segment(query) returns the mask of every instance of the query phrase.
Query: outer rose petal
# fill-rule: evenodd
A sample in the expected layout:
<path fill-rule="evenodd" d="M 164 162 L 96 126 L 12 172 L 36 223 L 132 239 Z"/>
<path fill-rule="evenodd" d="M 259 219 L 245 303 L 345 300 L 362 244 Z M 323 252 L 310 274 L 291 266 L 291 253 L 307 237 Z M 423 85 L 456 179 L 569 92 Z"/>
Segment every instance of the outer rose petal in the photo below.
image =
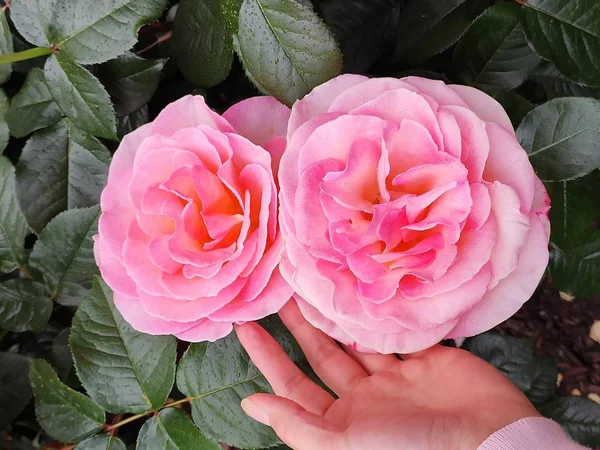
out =
<path fill-rule="evenodd" d="M 284 279 L 277 269 L 273 274 L 267 285 L 256 298 L 249 301 L 236 300 L 210 316 L 211 319 L 235 322 L 243 322 L 257 320 L 279 311 L 285 305 L 292 295 L 293 291 L 289 284 Z"/>
<path fill-rule="evenodd" d="M 139 147 L 145 139 L 151 135 L 151 128 L 152 124 L 148 123 L 140 127 L 123 137 L 120 144 L 111 161 L 109 172 L 109 183 L 113 183 L 117 180 L 112 180 L 111 175 L 114 179 L 122 170 L 127 170 L 132 167 L 135 156 Z"/>
<path fill-rule="evenodd" d="M 116 259 L 100 236 L 94 236 L 94 253 L 96 262 L 103 278 L 113 289 L 118 290 L 127 296 L 134 297 L 138 295 L 135 284 L 129 276 L 120 261 Z"/>
<path fill-rule="evenodd" d="M 197 96 L 187 95 L 165 107 L 151 125 L 150 132 L 151 134 L 169 137 L 176 133 L 179 130 L 186 128 L 193 128 L 202 125 L 207 125 L 214 129 L 225 132 L 235 132 L 230 124 L 207 106 L 202 96 Z"/>
<path fill-rule="evenodd" d="M 417 88 L 421 93 L 429 96 L 437 102 L 439 106 L 449 105 L 453 105 L 467 107 L 466 103 L 458 93 L 448 87 L 443 81 L 426 79 L 421 77 L 410 76 L 402 79 L 403 81 Z"/>
<path fill-rule="evenodd" d="M 208 341 L 213 342 L 226 336 L 233 330 L 233 326 L 231 322 L 215 322 L 208 319 L 204 319 L 192 327 L 182 332 L 174 333 L 176 337 L 182 340 L 190 342 L 197 342 Z"/>
<path fill-rule="evenodd" d="M 337 340 L 357 350 L 370 353 L 377 352 L 385 354 L 396 353 L 411 353 L 425 349 L 439 342 L 456 323 L 452 321 L 434 329 L 423 332 L 419 331 L 406 330 L 395 333 L 381 333 L 366 329 L 342 327 L 323 316 L 320 312 L 309 304 L 303 301 L 300 297 L 295 297 L 298 305 L 306 319 L 313 325 Z"/>
<path fill-rule="evenodd" d="M 474 308 L 461 318 L 457 325 L 447 337 L 452 338 L 472 336 L 486 331 L 513 315 L 531 296 L 536 288 L 546 268 L 549 254 L 548 247 L 548 240 L 542 222 L 534 212 L 529 215 L 530 228 L 516 268 L 512 273 L 498 283 L 495 288 L 488 292 Z"/>
<path fill-rule="evenodd" d="M 458 85 L 448 85 L 448 87 L 455 91 L 460 96 L 470 109 L 478 115 L 482 120 L 498 124 L 514 134 L 514 129 L 509 117 L 503 107 L 493 98 L 481 91 L 468 86 Z"/>
<path fill-rule="evenodd" d="M 534 194 L 534 185 L 536 177 L 528 157 L 526 153 L 519 144 L 515 137 L 501 127 L 495 124 L 487 124 L 487 132 L 489 137 L 490 147 L 490 152 L 486 164 L 483 178 L 491 182 L 498 181 L 511 187 L 518 193 L 521 200 L 521 211 L 525 213 L 530 212 Z"/>
<path fill-rule="evenodd" d="M 198 322 L 181 322 L 167 321 L 150 315 L 146 312 L 137 298 L 129 297 L 115 291 L 113 297 L 115 305 L 128 323 L 135 329 L 140 332 L 155 335 L 166 335 L 180 333 L 194 326 Z"/>
<path fill-rule="evenodd" d="M 244 100 L 231 107 L 222 115 L 235 129 L 239 134 L 257 145 L 264 147 L 274 138 L 286 135 L 291 111 L 288 107 L 280 103 L 272 97 L 261 96 Z"/>
<path fill-rule="evenodd" d="M 536 213 L 542 224 L 547 237 L 551 236 L 550 235 L 550 223 L 548 215 L 550 208 L 550 199 L 544 185 L 540 179 L 536 177 L 535 180 L 535 189 L 533 203 L 532 207 L 532 211 Z"/>
<path fill-rule="evenodd" d="M 288 126 L 288 138 L 303 124 L 315 117 L 321 114 L 326 113 L 339 94 L 352 87 L 362 83 L 369 79 L 363 76 L 357 75 L 345 74 L 337 77 L 313 89 L 313 91 L 305 96 L 302 100 L 295 103 L 292 108 L 292 112 Z"/>

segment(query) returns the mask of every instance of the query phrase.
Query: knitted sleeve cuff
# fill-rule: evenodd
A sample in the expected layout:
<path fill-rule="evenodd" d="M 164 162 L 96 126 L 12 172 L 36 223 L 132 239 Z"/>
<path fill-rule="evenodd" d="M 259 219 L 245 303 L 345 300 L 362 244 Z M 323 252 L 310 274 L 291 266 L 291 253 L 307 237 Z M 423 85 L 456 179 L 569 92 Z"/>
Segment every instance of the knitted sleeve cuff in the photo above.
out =
<path fill-rule="evenodd" d="M 478 450 L 585 450 L 586 448 L 575 443 L 563 430 L 559 424 L 551 420 L 539 417 L 531 417 L 519 420 L 499 430 L 493 434 L 484 442 L 479 446 Z"/>

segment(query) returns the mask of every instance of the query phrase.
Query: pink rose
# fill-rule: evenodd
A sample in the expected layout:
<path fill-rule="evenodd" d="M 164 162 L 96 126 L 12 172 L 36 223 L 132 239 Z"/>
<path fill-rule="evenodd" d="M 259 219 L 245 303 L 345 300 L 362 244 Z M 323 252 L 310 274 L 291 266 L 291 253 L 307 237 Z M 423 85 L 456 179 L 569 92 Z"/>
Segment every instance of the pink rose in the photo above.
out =
<path fill-rule="evenodd" d="M 536 176 L 504 110 L 494 99 L 475 89 L 416 77 L 400 79 L 373 79 L 345 74 L 319 87 L 293 107 L 287 134 L 288 145 L 280 166 L 280 219 L 285 246 L 281 269 L 284 278 L 293 286 L 300 309 L 311 323 L 339 341 L 361 349 L 383 353 L 420 351 L 446 338 L 470 336 L 487 330 L 514 314 L 533 293 L 548 262 L 549 200 L 542 183 Z"/>
<path fill-rule="evenodd" d="M 202 97 L 187 96 L 167 106 L 153 122 L 138 129 L 124 138 L 112 161 L 107 184 L 101 199 L 102 212 L 94 250 L 97 263 L 104 279 L 113 290 L 115 305 L 127 321 L 137 330 L 151 334 L 173 334 L 186 341 L 215 341 L 232 331 L 232 323 L 256 320 L 278 311 L 293 293 L 278 270 L 283 244 L 277 221 L 277 193 L 273 175 L 271 157 L 264 147 L 280 155 L 284 147 L 289 109 L 271 98 L 263 97 L 246 100 L 234 106 L 221 117 L 207 107 Z"/>

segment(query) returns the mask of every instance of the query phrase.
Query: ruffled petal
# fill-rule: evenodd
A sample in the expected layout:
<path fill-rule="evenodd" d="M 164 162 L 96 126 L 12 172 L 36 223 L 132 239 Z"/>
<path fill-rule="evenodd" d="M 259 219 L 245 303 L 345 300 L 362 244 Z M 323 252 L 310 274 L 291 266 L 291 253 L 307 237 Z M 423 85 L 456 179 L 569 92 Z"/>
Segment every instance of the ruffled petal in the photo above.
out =
<path fill-rule="evenodd" d="M 536 214 L 532 213 L 529 217 L 530 225 L 529 232 L 525 240 L 525 245 L 521 250 L 517 267 L 507 277 L 502 280 L 490 291 L 467 313 L 461 318 L 457 325 L 447 337 L 452 338 L 472 336 L 486 331 L 512 316 L 531 296 L 535 290 L 547 266 L 549 254 L 548 247 L 548 239 L 544 230 L 544 226 Z"/>
<path fill-rule="evenodd" d="M 341 93 L 354 86 L 364 83 L 369 78 L 359 75 L 345 74 L 332 79 L 316 87 L 307 95 L 293 105 L 291 115 L 288 126 L 288 140 L 303 124 L 320 115 L 327 112 L 330 106 Z"/>
<path fill-rule="evenodd" d="M 460 85 L 448 85 L 448 87 L 456 92 L 466 104 L 469 109 L 479 116 L 479 118 L 487 122 L 495 123 L 503 127 L 514 135 L 514 129 L 510 120 L 505 110 L 496 100 L 480 90 L 468 86 Z"/>
<path fill-rule="evenodd" d="M 489 124 L 486 126 L 490 144 L 490 152 L 485 166 L 485 170 L 483 174 L 484 179 L 490 182 L 498 181 L 513 188 L 519 196 L 521 204 L 521 212 L 528 213 L 531 209 L 535 188 L 535 181 L 536 177 L 526 152 L 519 144 L 515 137 L 513 136 L 503 128 L 494 124 Z"/>
<path fill-rule="evenodd" d="M 264 148 L 273 138 L 286 135 L 288 123 L 291 114 L 291 110 L 286 106 L 282 104 L 272 97 L 264 96 L 250 98 L 239 102 L 231 107 L 223 114 L 223 118 L 227 120 L 235 129 L 237 133 L 255 144 Z"/>
<path fill-rule="evenodd" d="M 205 102 L 203 96 L 197 96 L 187 95 L 172 103 L 166 106 L 152 123 L 149 131 L 153 135 L 171 136 L 179 130 L 186 128 L 193 128 L 202 125 L 206 125 L 216 130 L 224 132 L 234 132 L 233 127 L 223 118 L 208 107 Z"/>

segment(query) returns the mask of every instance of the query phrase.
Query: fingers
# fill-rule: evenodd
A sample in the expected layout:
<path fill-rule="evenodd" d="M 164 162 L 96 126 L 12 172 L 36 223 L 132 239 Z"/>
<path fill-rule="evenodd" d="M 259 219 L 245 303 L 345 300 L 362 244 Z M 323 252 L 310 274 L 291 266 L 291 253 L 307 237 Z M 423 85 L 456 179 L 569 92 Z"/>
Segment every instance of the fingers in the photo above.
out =
<path fill-rule="evenodd" d="M 295 301 L 289 301 L 281 310 L 279 314 L 284 323 L 297 340 L 312 367 L 316 373 L 336 394 L 341 395 L 353 387 L 359 380 L 368 376 L 364 369 L 338 346 L 332 339 L 319 330 L 313 327 L 302 315 Z"/>
<path fill-rule="evenodd" d="M 344 345 L 344 351 L 348 354 L 363 367 L 364 370 L 370 375 L 380 372 L 387 371 L 392 371 L 398 368 L 399 360 L 395 355 L 372 354 L 359 352 Z"/>
<path fill-rule="evenodd" d="M 294 401 L 310 412 L 323 415 L 334 401 L 333 397 L 323 389 L 314 383 L 291 361 L 286 353 L 269 333 L 256 323 L 248 323 L 236 327 L 238 338 L 254 363 L 269 382 L 276 394 Z"/>
<path fill-rule="evenodd" d="M 243 400 L 241 404 L 243 410 L 251 417 L 261 423 L 271 426 L 280 438 L 289 446 L 296 450 L 335 449 L 341 449 L 341 430 L 318 415 L 309 412 L 297 404 L 290 400 L 266 394 L 256 394 Z"/>

